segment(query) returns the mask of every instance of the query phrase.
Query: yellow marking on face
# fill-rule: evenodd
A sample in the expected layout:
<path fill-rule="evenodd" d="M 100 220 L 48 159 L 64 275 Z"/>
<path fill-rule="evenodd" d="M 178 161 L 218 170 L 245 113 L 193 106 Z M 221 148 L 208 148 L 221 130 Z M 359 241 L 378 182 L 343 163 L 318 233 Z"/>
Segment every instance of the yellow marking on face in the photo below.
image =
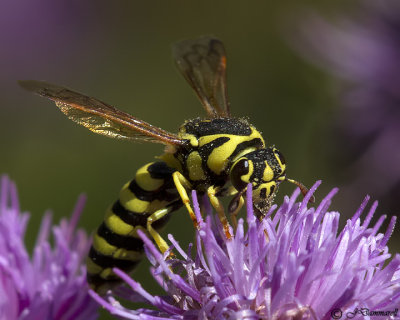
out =
<path fill-rule="evenodd" d="M 139 238 L 138 233 L 137 235 L 137 230 L 141 230 L 146 233 L 147 231 L 146 229 L 141 226 L 137 226 L 133 227 L 132 225 L 128 224 L 122 220 L 109 209 L 110 210 L 107 210 L 104 222 L 108 228 L 118 235 L 129 236 Z"/>
<path fill-rule="evenodd" d="M 107 240 L 101 237 L 97 234 L 95 234 L 93 238 L 93 248 L 104 255 L 111 256 L 117 259 L 121 259 L 135 261 L 139 260 L 142 258 L 143 254 L 140 252 L 119 248 L 108 243 Z"/>
<path fill-rule="evenodd" d="M 266 181 L 271 181 L 273 179 L 274 175 L 274 173 L 272 169 L 267 162 L 268 161 L 264 161 L 266 166 L 263 173 L 263 180 Z"/>
<path fill-rule="evenodd" d="M 141 200 L 136 197 L 136 195 L 129 190 L 129 186 L 130 182 L 127 182 L 123 187 L 120 192 L 120 196 L 119 197 L 121 205 L 128 210 L 134 212 L 139 213 L 150 212 L 148 211 L 150 204 L 150 202 Z"/>
<path fill-rule="evenodd" d="M 255 188 L 253 187 L 252 197 L 255 202 L 259 199 L 260 199 L 260 195 L 261 185 L 259 188 Z"/>
<path fill-rule="evenodd" d="M 136 182 L 141 189 L 148 191 L 153 191 L 158 189 L 163 185 L 164 181 L 163 179 L 155 179 L 151 177 L 149 172 L 148 171 L 148 167 L 154 163 L 154 161 L 143 166 L 138 170 L 137 171 L 135 177 Z"/>
<path fill-rule="evenodd" d="M 276 190 L 276 185 L 275 181 L 270 181 L 272 182 L 263 183 L 258 186 L 258 188 L 254 189 L 253 190 L 253 199 L 257 199 L 255 200 L 262 199 L 262 198 L 260 194 L 262 189 L 266 189 L 266 198 L 267 198 L 271 196 L 271 187 L 274 186 L 275 186 L 275 192 Z"/>
<path fill-rule="evenodd" d="M 189 154 L 189 155 L 186 161 L 186 165 L 188 170 L 189 175 L 189 179 L 193 181 L 204 180 L 206 179 L 206 176 L 202 168 L 202 159 L 198 151 L 194 151 Z"/>

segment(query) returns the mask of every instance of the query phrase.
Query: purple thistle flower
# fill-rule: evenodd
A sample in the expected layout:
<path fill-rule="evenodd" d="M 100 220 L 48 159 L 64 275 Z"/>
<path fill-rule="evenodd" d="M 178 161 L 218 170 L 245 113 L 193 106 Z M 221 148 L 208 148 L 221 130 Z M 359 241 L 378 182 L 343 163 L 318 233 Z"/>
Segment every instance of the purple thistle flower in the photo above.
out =
<path fill-rule="evenodd" d="M 368 191 L 385 201 L 385 205 L 392 203 L 393 210 L 399 206 L 400 166 L 400 148 L 396 147 L 400 138 L 400 2 L 396 0 L 361 0 L 355 5 L 353 14 L 343 15 L 334 22 L 330 22 L 317 14 L 307 14 L 302 18 L 296 39 L 291 42 L 301 54 L 312 63 L 344 81 L 346 89 L 342 91 L 341 101 L 344 107 L 338 114 L 338 121 L 334 135 L 337 139 L 340 152 L 336 152 L 342 163 L 339 168 L 343 173 L 343 177 L 354 176 L 345 193 L 352 199 L 356 192 L 364 194 Z"/>
<path fill-rule="evenodd" d="M 0 319 L 12 320 L 17 319 L 41 320 L 45 319 L 52 320 L 84 320 L 97 318 L 97 305 L 87 293 L 88 287 L 86 283 L 86 270 L 82 262 L 86 256 L 90 244 L 87 234 L 82 230 L 76 230 L 76 225 L 83 208 L 85 197 L 81 196 L 69 220 L 63 219 L 58 226 L 52 226 L 51 216 L 50 212 L 44 215 L 31 258 L 28 253 L 24 243 L 24 237 L 29 217 L 29 213 L 21 213 L 16 186 L 4 175 L 1 179 L 0 200 Z M 54 245 L 50 246 L 49 237 L 51 229 L 53 233 Z"/>
<path fill-rule="evenodd" d="M 366 197 L 352 219 L 348 220 L 344 228 L 339 232 L 339 213 L 328 209 L 337 189 L 332 190 L 317 207 L 308 208 L 308 201 L 321 182 L 317 182 L 301 202 L 295 202 L 300 192 L 296 190 L 291 197 L 285 197 L 283 204 L 278 208 L 274 205 L 263 220 L 259 221 L 253 214 L 252 193 L 250 184 L 247 191 L 247 219 L 240 219 L 232 240 L 227 240 L 219 220 L 212 215 L 208 204 L 205 222 L 201 216 L 196 194 L 192 193 L 195 212 L 200 223 L 196 238 L 196 253 L 191 253 L 192 246 L 185 252 L 170 234 L 169 238 L 177 255 L 168 260 L 168 252 L 162 255 L 148 238 L 142 233 L 147 256 L 153 266 L 151 270 L 153 277 L 166 292 L 166 297 L 155 296 L 146 291 L 140 284 L 118 269 L 114 270 L 132 289 L 131 300 L 145 300 L 157 310 L 147 309 L 130 310 L 124 307 L 112 295 L 102 298 L 91 290 L 91 295 L 111 313 L 125 319 L 329 319 L 339 313 L 354 312 L 355 308 L 367 308 L 371 310 L 385 310 L 395 315 L 400 304 L 400 255 L 395 255 L 391 261 L 386 244 L 394 228 L 396 217 L 392 218 L 384 235 L 378 232 L 385 218 L 381 217 L 375 225 L 369 226 L 378 202 L 373 203 L 365 218 L 360 218 L 370 197 Z M 121 292 L 124 298 L 128 298 L 129 292 Z"/>

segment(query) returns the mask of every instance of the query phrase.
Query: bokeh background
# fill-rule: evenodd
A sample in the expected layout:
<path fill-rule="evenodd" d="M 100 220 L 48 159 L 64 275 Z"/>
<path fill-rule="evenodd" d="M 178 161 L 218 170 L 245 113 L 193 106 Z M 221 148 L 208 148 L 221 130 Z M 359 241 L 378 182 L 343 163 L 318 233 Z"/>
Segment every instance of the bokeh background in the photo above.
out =
<path fill-rule="evenodd" d="M 30 211 L 32 215 L 26 242 L 33 242 L 43 212 L 51 208 L 57 219 L 70 213 L 79 194 L 85 192 L 89 197 L 81 224 L 89 233 L 99 225 L 106 207 L 115 200 L 123 183 L 132 178 L 137 168 L 162 152 L 162 145 L 126 143 L 95 135 L 67 120 L 52 103 L 22 90 L 15 82 L 19 79 L 38 79 L 64 85 L 100 99 L 151 123 L 173 132 L 187 119 L 205 115 L 193 92 L 176 70 L 171 57 L 171 44 L 182 39 L 212 34 L 224 41 L 228 55 L 228 90 L 233 115 L 247 116 L 263 133 L 268 143 L 277 146 L 286 157 L 289 176 L 309 186 L 321 179 L 323 183 L 316 193 L 317 203 L 333 187 L 342 188 L 331 207 L 347 218 L 353 214 L 366 194 L 379 201 L 378 214 L 394 215 L 399 213 L 400 196 L 398 140 L 400 81 L 392 78 L 400 73 L 399 59 L 385 59 L 396 55 L 390 49 L 390 42 L 374 43 L 368 35 L 376 35 L 373 26 L 394 25 L 391 36 L 397 38 L 400 49 L 399 31 L 400 7 L 390 8 L 394 1 L 378 1 L 382 6 L 371 6 L 371 1 L 337 1 L 333 2 L 299 1 L 153 1 L 3 0 L 0 12 L 0 141 L 1 145 L 0 172 L 8 174 L 18 185 L 22 209 Z M 384 78 L 390 86 L 390 101 L 354 96 L 364 89 L 373 92 L 363 82 L 363 73 L 351 75 L 355 61 L 376 77 L 365 78 L 372 87 Z M 166 230 L 183 243 L 189 242 L 193 235 L 193 229 L 186 213 L 182 210 L 174 214 Z M 143 263 L 134 278 L 146 282 L 148 264 Z M 284 194 L 290 194 L 295 186 L 289 184 L 282 186 L 276 202 L 281 202 Z M 387 69 L 399 71 L 393 74 L 381 72 L 378 67 L 383 60 Z M 390 244 L 392 253 L 400 248 L 396 245 L 397 228 Z M 370 61 L 363 55 L 376 45 L 383 50 L 372 50 Z M 380 133 L 392 123 L 393 132 L 385 136 Z M 383 148 L 373 149 L 378 138 L 385 141 Z M 391 18 L 378 19 L 383 12 L 390 13 Z M 379 86 L 377 93 L 387 92 Z M 155 288 L 145 283 L 154 293 Z"/>

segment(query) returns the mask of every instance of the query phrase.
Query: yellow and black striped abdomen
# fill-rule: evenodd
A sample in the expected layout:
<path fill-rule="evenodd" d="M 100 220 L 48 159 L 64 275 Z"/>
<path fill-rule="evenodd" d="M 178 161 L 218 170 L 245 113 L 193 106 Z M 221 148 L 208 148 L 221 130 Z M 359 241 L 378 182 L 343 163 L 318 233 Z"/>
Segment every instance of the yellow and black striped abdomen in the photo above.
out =
<path fill-rule="evenodd" d="M 134 269 L 143 256 L 143 243 L 137 233 L 138 229 L 147 232 L 146 226 L 148 217 L 158 210 L 166 209 L 170 212 L 178 209 L 182 204 L 173 182 L 172 174 L 175 170 L 162 161 L 146 164 L 137 171 L 134 179 L 123 186 L 120 192 L 120 197 L 107 211 L 103 222 L 94 236 L 87 263 L 87 279 L 92 288 L 100 292 L 104 284 L 104 290 L 119 282 L 112 270 L 115 267 L 128 272 Z M 156 230 L 162 227 L 169 218 L 168 214 L 151 225 Z"/>

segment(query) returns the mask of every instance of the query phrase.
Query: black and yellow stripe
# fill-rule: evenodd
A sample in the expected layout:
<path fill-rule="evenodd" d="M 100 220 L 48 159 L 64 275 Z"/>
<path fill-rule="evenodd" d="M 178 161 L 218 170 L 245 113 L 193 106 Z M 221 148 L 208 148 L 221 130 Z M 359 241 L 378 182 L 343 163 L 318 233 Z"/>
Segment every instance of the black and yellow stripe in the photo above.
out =
<path fill-rule="evenodd" d="M 115 267 L 128 272 L 133 270 L 143 256 L 143 243 L 137 233 L 138 228 L 147 232 L 147 219 L 155 212 L 166 207 L 171 211 L 178 210 L 182 203 L 172 181 L 172 174 L 175 170 L 167 166 L 165 162 L 159 161 L 145 165 L 137 171 L 134 179 L 126 184 L 121 190 L 119 198 L 106 213 L 105 218 L 93 238 L 93 243 L 89 253 L 87 264 L 87 279 L 92 288 L 101 292 L 119 281 L 111 269 Z M 159 230 L 167 221 L 170 215 L 165 215 L 164 217 L 156 221 L 152 225 L 155 230 Z"/>

